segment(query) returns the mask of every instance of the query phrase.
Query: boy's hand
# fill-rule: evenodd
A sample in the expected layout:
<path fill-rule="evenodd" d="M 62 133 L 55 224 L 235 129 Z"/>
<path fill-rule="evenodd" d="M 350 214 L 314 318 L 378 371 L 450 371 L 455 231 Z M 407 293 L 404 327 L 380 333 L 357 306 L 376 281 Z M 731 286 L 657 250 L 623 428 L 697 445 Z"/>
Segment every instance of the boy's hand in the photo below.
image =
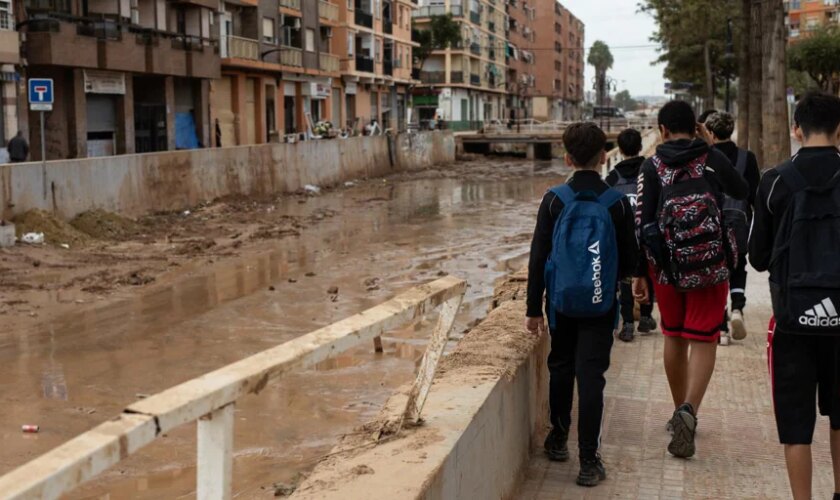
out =
<path fill-rule="evenodd" d="M 543 317 L 527 317 L 525 324 L 526 330 L 530 333 L 534 335 L 540 335 L 545 332 L 546 328 L 545 321 Z"/>
<path fill-rule="evenodd" d="M 648 304 L 650 300 L 648 283 L 645 278 L 633 278 L 632 288 L 634 299 L 640 304 Z"/>

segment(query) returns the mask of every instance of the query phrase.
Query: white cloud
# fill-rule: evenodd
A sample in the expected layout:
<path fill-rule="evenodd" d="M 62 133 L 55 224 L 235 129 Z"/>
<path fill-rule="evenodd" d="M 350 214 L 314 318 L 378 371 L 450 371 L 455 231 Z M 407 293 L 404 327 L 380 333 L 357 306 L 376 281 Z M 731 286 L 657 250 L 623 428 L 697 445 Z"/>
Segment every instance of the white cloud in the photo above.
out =
<path fill-rule="evenodd" d="M 655 21 L 650 15 L 638 12 L 638 0 L 561 0 L 561 4 L 585 23 L 585 47 L 589 47 L 597 40 L 602 40 L 610 46 L 615 60 L 610 76 L 617 81 L 619 90 L 628 89 L 632 95 L 664 95 L 663 65 L 651 66 L 652 62 L 659 58 L 659 54 L 650 38 L 657 28 Z M 594 69 L 587 64 L 585 75 L 585 88 L 591 89 L 594 76 Z M 650 46 L 643 48 L 622 48 L 622 47 Z"/>

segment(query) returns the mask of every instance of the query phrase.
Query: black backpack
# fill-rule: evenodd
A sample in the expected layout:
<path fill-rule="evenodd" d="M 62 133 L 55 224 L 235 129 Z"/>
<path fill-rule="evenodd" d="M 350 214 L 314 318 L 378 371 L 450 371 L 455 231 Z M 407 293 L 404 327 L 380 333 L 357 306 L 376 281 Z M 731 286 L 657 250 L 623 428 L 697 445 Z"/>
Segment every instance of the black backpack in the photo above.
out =
<path fill-rule="evenodd" d="M 637 204 L 638 181 L 638 177 L 623 177 L 616 169 L 615 173 L 617 177 L 617 182 L 612 188 L 625 195 L 630 203 L 633 210 L 635 211 Z"/>
<path fill-rule="evenodd" d="M 840 335 L 840 237 L 840 170 L 825 185 L 811 186 L 795 166 L 792 160 L 777 169 L 781 179 L 793 192 L 790 204 L 785 213 L 776 238 L 770 265 L 770 286 L 774 312 L 778 328 L 785 333 L 828 335 Z"/>
<path fill-rule="evenodd" d="M 742 253 L 746 253 L 752 219 L 752 208 L 747 200 L 738 200 L 726 195 L 723 203 L 724 221 L 725 225 L 733 231 L 738 247 Z M 739 148 L 737 160 L 735 167 L 736 171 L 743 177 L 745 177 L 748 159 L 748 154 L 746 150 Z"/>

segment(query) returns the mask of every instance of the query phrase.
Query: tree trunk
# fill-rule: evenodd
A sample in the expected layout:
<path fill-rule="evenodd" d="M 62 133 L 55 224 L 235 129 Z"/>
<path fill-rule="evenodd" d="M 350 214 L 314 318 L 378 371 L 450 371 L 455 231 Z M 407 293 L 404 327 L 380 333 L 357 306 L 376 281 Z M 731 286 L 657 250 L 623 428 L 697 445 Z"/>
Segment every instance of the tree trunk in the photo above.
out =
<path fill-rule="evenodd" d="M 761 8 L 762 0 L 751 0 L 751 5 L 749 21 L 751 26 L 750 33 L 750 59 L 752 63 L 750 67 L 749 108 L 749 149 L 755 153 L 760 167 L 764 166 L 762 139 L 762 73 L 762 25 Z"/>
<path fill-rule="evenodd" d="M 751 0 L 742 0 L 741 7 L 740 37 L 738 47 L 739 74 L 737 104 L 738 112 L 737 129 L 738 139 L 739 143 L 745 146 L 749 146 L 749 102 L 750 100 L 749 93 L 751 74 L 751 66 L 749 54 L 751 37 L 750 8 Z"/>
<path fill-rule="evenodd" d="M 786 76 L 786 39 L 784 21 L 784 10 L 782 0 L 764 0 L 762 9 L 763 27 L 763 52 L 762 56 L 763 74 L 762 102 L 763 106 L 763 158 L 765 167 L 775 166 L 790 157 L 790 137 L 786 91 L 787 87 Z"/>
<path fill-rule="evenodd" d="M 705 109 L 711 109 L 715 107 L 715 100 L 714 77 L 712 70 L 711 55 L 711 41 L 707 40 L 704 47 L 705 70 L 706 74 L 706 82 Z"/>

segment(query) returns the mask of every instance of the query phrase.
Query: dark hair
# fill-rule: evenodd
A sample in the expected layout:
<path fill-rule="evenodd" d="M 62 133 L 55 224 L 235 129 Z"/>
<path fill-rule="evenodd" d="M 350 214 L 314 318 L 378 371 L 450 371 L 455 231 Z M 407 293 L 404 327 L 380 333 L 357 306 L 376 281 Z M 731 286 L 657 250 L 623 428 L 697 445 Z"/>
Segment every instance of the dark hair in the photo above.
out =
<path fill-rule="evenodd" d="M 674 100 L 670 101 L 661 108 L 658 117 L 658 124 L 665 127 L 669 131 L 674 134 L 684 134 L 695 135 L 697 126 L 694 112 L 691 106 L 685 101 Z"/>
<path fill-rule="evenodd" d="M 707 129 L 719 140 L 727 140 L 731 138 L 735 129 L 735 120 L 731 113 L 724 112 L 713 113 L 704 123 Z"/>
<path fill-rule="evenodd" d="M 711 109 L 704 111 L 698 118 L 698 123 L 705 124 L 708 118 L 712 115 L 718 113 L 718 110 L 712 109 Z"/>
<path fill-rule="evenodd" d="M 623 131 L 618 135 L 617 142 L 620 150 L 623 156 L 628 157 L 638 156 L 642 148 L 642 137 L 640 132 L 631 128 Z"/>
<path fill-rule="evenodd" d="M 831 135 L 835 133 L 840 125 L 840 98 L 824 92 L 813 91 L 804 95 L 797 105 L 794 115 L 794 121 L 802 130 L 803 134 L 807 137 L 813 134 L 822 134 Z"/>
<path fill-rule="evenodd" d="M 565 130 L 563 137 L 563 143 L 566 151 L 572 158 L 576 166 L 583 168 L 592 168 L 598 165 L 600 158 L 600 154 L 605 150 L 606 142 L 606 135 L 596 124 L 589 122 L 579 122 L 571 125 Z"/>

